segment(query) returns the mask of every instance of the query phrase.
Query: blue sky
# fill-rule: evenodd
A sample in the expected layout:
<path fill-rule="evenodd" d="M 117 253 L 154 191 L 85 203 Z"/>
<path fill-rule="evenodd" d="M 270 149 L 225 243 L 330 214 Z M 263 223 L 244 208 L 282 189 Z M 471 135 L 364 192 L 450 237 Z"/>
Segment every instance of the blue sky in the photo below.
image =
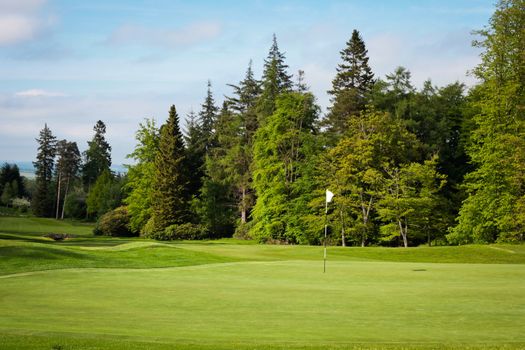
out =
<path fill-rule="evenodd" d="M 376 76 L 382 77 L 402 64 L 410 70 L 416 87 L 429 77 L 438 86 L 459 80 L 471 86 L 476 81 L 465 73 L 479 62 L 479 52 L 470 45 L 473 38 L 471 31 L 485 26 L 493 10 L 493 1 L 479 0 L 398 0 L 366 1 L 362 0 L 320 1 L 144 1 L 0 0 L 0 160 L 33 160 L 36 153 L 35 137 L 46 122 L 57 137 L 77 141 L 81 150 L 86 149 L 86 141 L 91 138 L 93 125 L 99 118 L 107 124 L 107 137 L 113 148 L 113 163 L 126 163 L 125 156 L 135 146 L 134 135 L 139 123 L 146 117 L 155 117 L 160 124 L 165 120 L 170 105 L 175 104 L 182 120 L 191 109 L 198 111 L 205 94 L 207 79 L 211 80 L 218 104 L 231 91 L 226 84 L 239 82 L 252 58 L 255 72 L 259 75 L 270 45 L 272 33 L 276 33 L 281 50 L 285 52 L 291 74 L 302 68 L 308 84 L 324 110 L 328 105 L 328 91 L 342 49 L 354 28 L 360 31 L 369 51 L 370 63 Z"/>

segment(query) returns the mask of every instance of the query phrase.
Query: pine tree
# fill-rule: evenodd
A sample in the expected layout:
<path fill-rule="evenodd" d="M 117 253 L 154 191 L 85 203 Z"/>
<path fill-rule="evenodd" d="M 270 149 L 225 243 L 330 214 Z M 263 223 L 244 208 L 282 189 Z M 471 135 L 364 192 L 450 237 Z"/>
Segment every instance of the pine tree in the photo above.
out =
<path fill-rule="evenodd" d="M 152 216 L 148 225 L 152 231 L 147 233 L 151 233 L 163 230 L 167 227 L 174 224 L 181 224 L 189 221 L 188 214 L 189 198 L 187 188 L 188 182 L 187 177 L 190 175 L 186 166 L 183 136 L 180 130 L 179 123 L 179 119 L 174 105 L 172 105 L 169 112 L 169 116 L 166 122 L 161 128 L 159 144 L 159 150 L 155 159 L 155 174 L 153 198 L 155 198 L 152 209 Z"/>
<path fill-rule="evenodd" d="M 56 138 L 45 123 L 45 127 L 40 131 L 39 138 L 35 140 L 39 143 L 37 156 L 37 160 L 33 163 L 35 168 L 36 182 L 36 188 L 32 203 L 33 213 L 37 216 L 51 216 L 53 212 L 53 197 L 52 182 L 54 165 L 54 161 L 56 153 Z"/>
<path fill-rule="evenodd" d="M 84 186 L 88 189 L 105 170 L 109 170 L 111 165 L 111 147 L 105 138 L 106 126 L 100 119 L 95 125 L 93 129 L 96 132 L 91 141 L 88 141 L 88 148 L 84 153 L 84 164 L 82 170 L 82 175 Z"/>
<path fill-rule="evenodd" d="M 70 186 L 76 177 L 80 167 L 81 157 L 76 142 L 69 142 L 65 140 L 61 140 L 57 142 L 57 154 L 58 158 L 56 164 L 56 177 L 57 189 L 56 212 L 55 219 L 64 218 L 64 211 L 65 203 L 61 203 L 64 201 L 68 194 Z"/>
<path fill-rule="evenodd" d="M 219 108 L 215 104 L 211 87 L 211 83 L 208 79 L 207 86 L 207 91 L 206 96 L 204 102 L 201 106 L 201 110 L 199 114 L 200 122 L 199 126 L 200 130 L 201 142 L 203 143 L 204 149 L 205 154 L 209 154 L 210 150 L 216 145 L 215 130 L 215 125 Z"/>
<path fill-rule="evenodd" d="M 252 61 L 250 60 L 249 65 L 244 78 L 238 85 L 229 84 L 229 86 L 233 88 L 233 97 L 226 97 L 230 109 L 241 118 L 241 123 L 240 127 L 243 133 L 243 142 L 252 144 L 251 143 L 254 134 L 258 127 L 256 108 L 258 99 L 261 93 L 261 83 L 254 78 L 252 67 Z"/>
<path fill-rule="evenodd" d="M 346 44 L 347 46 L 340 52 L 342 61 L 337 68 L 337 73 L 332 82 L 332 89 L 328 92 L 332 97 L 332 105 L 323 125 L 327 127 L 329 133 L 336 138 L 342 135 L 347 129 L 347 124 L 350 117 L 358 115 L 365 107 L 368 101 L 368 95 L 372 89 L 374 82 L 374 76 L 368 63 L 367 49 L 358 31 L 354 30 L 350 39 Z"/>
<path fill-rule="evenodd" d="M 214 236 L 218 237 L 231 235 L 235 222 L 235 209 L 236 205 L 234 196 L 235 182 L 237 174 L 236 163 L 243 160 L 236 157 L 231 158 L 232 155 L 239 146 L 237 117 L 228 109 L 228 103 L 224 102 L 216 123 L 215 133 L 217 142 L 216 146 L 211 150 L 205 161 L 205 175 L 200 193 L 199 200 L 194 200 L 192 206 L 200 218 L 200 222 L 204 224 Z"/>
<path fill-rule="evenodd" d="M 279 94 L 292 90 L 293 85 L 292 76 L 287 73 L 288 66 L 285 63 L 285 55 L 279 51 L 276 37 L 274 33 L 273 40 L 267 59 L 265 60 L 262 81 L 262 93 L 259 99 L 258 104 L 259 124 L 264 123 L 265 119 L 274 112 L 276 100 Z"/>
<path fill-rule="evenodd" d="M 234 193 L 239 211 L 241 226 L 247 223 L 249 213 L 254 202 L 252 183 L 252 175 L 250 167 L 253 160 L 253 144 L 254 136 L 258 128 L 257 114 L 256 111 L 258 99 L 261 93 L 260 83 L 254 78 L 251 60 L 245 76 L 238 85 L 230 85 L 234 90 L 234 97 L 227 97 L 228 104 L 233 112 L 232 118 L 223 118 L 221 122 L 221 130 L 225 130 L 219 134 L 219 142 L 225 150 L 224 160 L 222 161 L 228 178 L 233 188 Z"/>
<path fill-rule="evenodd" d="M 202 185 L 203 178 L 205 174 L 205 168 L 204 164 L 206 152 L 205 151 L 206 144 L 202 135 L 202 130 L 197 115 L 192 111 L 190 111 L 186 119 L 186 123 L 187 127 L 186 134 L 184 137 L 186 148 L 186 160 L 189 173 L 193 175 L 188 180 L 188 190 L 191 196 L 198 196 Z"/>

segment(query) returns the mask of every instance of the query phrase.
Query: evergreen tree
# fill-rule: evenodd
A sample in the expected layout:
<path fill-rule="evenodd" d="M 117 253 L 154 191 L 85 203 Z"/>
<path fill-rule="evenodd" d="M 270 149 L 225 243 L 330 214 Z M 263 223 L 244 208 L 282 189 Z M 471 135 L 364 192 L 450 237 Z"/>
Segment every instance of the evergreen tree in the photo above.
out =
<path fill-rule="evenodd" d="M 365 107 L 368 101 L 368 97 L 374 83 L 374 76 L 368 63 L 367 49 L 358 31 L 354 30 L 350 39 L 346 44 L 347 46 L 340 52 L 342 61 L 337 68 L 337 73 L 332 82 L 332 89 L 328 92 L 332 97 L 332 105 L 326 118 L 323 123 L 331 137 L 336 139 L 342 135 L 347 128 L 347 124 L 350 117 L 358 115 Z"/>
<path fill-rule="evenodd" d="M 256 108 L 258 99 L 261 93 L 261 83 L 255 79 L 252 67 L 252 61 L 250 60 L 249 65 L 244 78 L 238 85 L 229 84 L 229 86 L 233 88 L 233 97 L 226 97 L 229 108 L 241 119 L 240 126 L 242 132 L 243 142 L 251 144 L 254 135 L 258 127 Z"/>
<path fill-rule="evenodd" d="M 188 190 L 191 196 L 198 196 L 200 190 L 202 186 L 202 180 L 205 174 L 204 162 L 206 153 L 205 150 L 205 144 L 198 118 L 198 116 L 191 110 L 186 119 L 187 130 L 184 136 L 186 148 L 186 160 L 189 172 L 192 176 L 188 180 Z"/>
<path fill-rule="evenodd" d="M 447 238 L 454 243 L 485 242 L 522 240 L 525 221 L 525 179 L 525 114 L 522 109 L 525 104 L 525 69 L 523 53 L 525 52 L 525 2 L 521 0 L 500 0 L 487 28 L 478 32 L 482 39 L 474 44 L 484 50 L 481 56 L 482 61 L 473 72 L 482 82 L 475 92 L 478 98 L 473 102 L 478 112 L 473 118 L 475 126 L 471 136 L 468 152 L 476 169 L 467 175 L 465 180 L 468 197 L 463 203 L 458 220 L 458 224 Z"/>
<path fill-rule="evenodd" d="M 0 193 L 3 193 L 5 185 L 9 184 L 13 189 L 13 181 L 16 182 L 16 186 L 17 190 L 13 197 L 18 197 L 20 198 L 26 196 L 26 191 L 24 182 L 19 170 L 18 166 L 16 164 L 12 164 L 4 163 L 0 169 Z"/>
<path fill-rule="evenodd" d="M 189 221 L 188 213 L 189 199 L 187 188 L 189 175 L 185 158 L 185 151 L 183 137 L 179 125 L 179 119 L 174 105 L 172 105 L 169 112 L 169 116 L 166 122 L 161 128 L 159 144 L 159 150 L 156 155 L 155 160 L 155 173 L 153 185 L 153 198 L 155 198 L 152 208 L 152 215 L 148 223 L 148 230 L 152 232 L 145 232 L 148 234 L 158 231 L 162 231 L 167 227 L 174 224 L 181 224 Z"/>
<path fill-rule="evenodd" d="M 215 104 L 211 87 L 211 83 L 208 79 L 207 86 L 207 91 L 206 96 L 204 102 L 201 106 L 201 110 L 199 114 L 200 124 L 199 124 L 201 140 L 203 144 L 205 154 L 209 154 L 210 150 L 216 145 L 215 130 L 215 126 L 219 109 Z"/>
<path fill-rule="evenodd" d="M 35 168 L 36 182 L 36 187 L 32 202 L 33 213 L 37 216 L 43 216 L 47 217 L 53 215 L 53 195 L 52 182 L 54 165 L 54 161 L 56 153 L 56 138 L 45 123 L 45 127 L 40 131 L 39 138 L 35 140 L 39 143 L 37 158 L 35 162 L 33 162 Z"/>
<path fill-rule="evenodd" d="M 264 124 L 266 118 L 274 112 L 276 100 L 279 94 L 292 90 L 293 85 L 292 76 L 287 73 L 288 66 L 285 63 L 285 55 L 279 51 L 276 37 L 274 33 L 273 40 L 267 59 L 265 60 L 262 81 L 262 93 L 258 102 L 258 118 L 259 124 Z"/>
<path fill-rule="evenodd" d="M 76 142 L 69 142 L 65 140 L 61 140 L 57 142 L 57 154 L 58 158 L 56 164 L 56 177 L 57 189 L 56 212 L 55 219 L 64 218 L 64 212 L 65 203 L 61 203 L 64 201 L 68 194 L 70 186 L 77 176 L 80 168 L 81 157 Z"/>
<path fill-rule="evenodd" d="M 84 153 L 84 164 L 82 170 L 82 175 L 84 186 L 88 189 L 98 178 L 105 170 L 109 171 L 111 164 L 111 147 L 105 139 L 106 125 L 100 120 L 98 120 L 94 127 L 95 134 L 90 142 L 88 140 L 88 148 Z"/>
<path fill-rule="evenodd" d="M 228 103 L 224 102 L 216 124 L 216 137 L 217 143 L 206 158 L 205 165 L 205 175 L 199 198 L 193 201 L 192 206 L 194 210 L 198 215 L 201 223 L 205 225 L 214 236 L 226 236 L 231 235 L 235 222 L 235 208 L 236 206 L 234 194 L 235 178 L 237 174 L 236 163 L 243 160 L 236 157 L 231 158 L 232 154 L 239 155 L 234 150 L 238 149 L 239 145 L 237 117 L 228 109 Z"/>
<path fill-rule="evenodd" d="M 230 85 L 234 88 L 234 93 L 233 97 L 227 97 L 228 104 L 229 108 L 233 111 L 233 115 L 229 114 L 223 114 L 229 117 L 223 117 L 220 123 L 219 143 L 224 150 L 224 158 L 221 162 L 228 180 L 231 184 L 236 199 L 239 212 L 241 226 L 247 223 L 249 214 L 254 202 L 252 183 L 251 165 L 253 161 L 253 142 L 255 133 L 258 127 L 257 115 L 256 111 L 258 99 L 261 93 L 260 83 L 254 77 L 250 61 L 245 77 L 238 85 Z"/>
<path fill-rule="evenodd" d="M 155 172 L 155 160 L 158 149 L 160 137 L 160 132 L 157 127 L 154 119 L 146 119 L 143 123 L 139 124 L 139 128 L 135 136 L 137 143 L 133 152 L 127 156 L 135 161 L 134 165 L 128 167 L 128 171 L 127 175 L 128 179 L 126 186 L 129 191 L 129 194 L 124 201 L 127 206 L 130 219 L 130 228 L 132 232 L 143 233 L 143 229 L 150 217 L 154 200 L 153 195 L 153 187 Z"/>

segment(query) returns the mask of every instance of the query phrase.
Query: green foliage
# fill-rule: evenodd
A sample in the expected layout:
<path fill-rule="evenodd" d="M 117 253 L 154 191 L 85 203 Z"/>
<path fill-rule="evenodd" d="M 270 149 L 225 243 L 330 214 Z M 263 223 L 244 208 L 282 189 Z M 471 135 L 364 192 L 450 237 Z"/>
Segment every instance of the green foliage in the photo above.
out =
<path fill-rule="evenodd" d="M 523 111 L 525 91 L 525 66 L 523 62 L 523 52 L 525 52 L 525 13 L 523 0 L 500 0 L 487 28 L 478 32 L 482 39 L 475 44 L 484 50 L 481 56 L 482 61 L 473 72 L 483 82 L 476 90 L 476 99 L 472 102 L 477 113 L 473 116 L 474 127 L 472 131 L 468 153 L 476 168 L 465 177 L 465 186 L 468 196 L 461 208 L 457 226 L 452 230 L 448 238 L 452 243 L 460 244 L 474 242 L 512 241 L 523 239 L 523 201 L 525 197 L 525 174 L 523 165 L 525 161 L 525 115 Z"/>
<path fill-rule="evenodd" d="M 282 95 L 277 99 L 275 112 L 256 133 L 254 145 L 254 185 L 257 195 L 257 200 L 252 214 L 255 224 L 250 232 L 251 236 L 260 241 L 274 240 L 295 243 L 307 243 L 308 230 L 299 218 L 310 213 L 307 204 L 312 194 L 313 181 L 307 180 L 310 173 L 308 170 L 317 151 L 317 146 L 314 134 L 316 131 L 314 126 L 318 115 L 318 109 L 311 94 L 288 93 Z"/>
<path fill-rule="evenodd" d="M 381 228 L 382 238 L 388 241 L 398 238 L 402 239 L 404 247 L 408 247 L 409 237 L 409 232 L 412 237 L 424 237 L 431 228 L 435 215 L 434 211 L 438 201 L 438 193 L 445 183 L 445 177 L 436 171 L 437 156 L 423 163 L 410 163 L 386 170 L 387 176 L 384 181 L 381 198 L 378 203 L 378 217 L 387 224 Z"/>
<path fill-rule="evenodd" d="M 53 212 L 54 193 L 51 181 L 52 181 L 54 165 L 54 160 L 56 153 L 56 139 L 47 125 L 40 132 L 37 141 L 39 145 L 37 155 L 37 159 L 34 163 L 36 179 L 36 187 L 32 199 L 32 205 L 33 213 L 37 216 L 51 216 Z"/>
<path fill-rule="evenodd" d="M 86 194 L 82 188 L 75 188 L 74 191 L 67 194 L 64 200 L 64 208 L 65 216 L 69 218 L 76 219 L 82 219 L 86 218 L 87 211 L 86 198 Z"/>
<path fill-rule="evenodd" d="M 119 206 L 122 200 L 122 194 L 121 190 L 125 180 L 124 178 L 114 177 L 107 169 L 101 174 L 88 194 L 86 199 L 87 213 L 89 217 L 96 218 Z"/>
<path fill-rule="evenodd" d="M 76 142 L 69 142 L 65 140 L 61 140 L 57 142 L 57 154 L 58 158 L 56 164 L 56 177 L 57 189 L 56 212 L 55 216 L 58 220 L 59 216 L 63 219 L 65 214 L 64 201 L 69 191 L 70 187 L 76 179 L 80 168 L 81 158 Z"/>
<path fill-rule="evenodd" d="M 136 235 L 130 228 L 130 217 L 128 211 L 126 207 L 118 207 L 106 213 L 100 217 L 93 231 L 95 235 L 100 235 L 122 237 L 127 237 Z"/>
<path fill-rule="evenodd" d="M 257 102 L 258 122 L 259 126 L 265 123 L 268 116 L 272 115 L 276 107 L 276 101 L 279 95 L 280 94 L 291 90 L 293 85 L 292 80 L 292 76 L 287 73 L 288 66 L 285 63 L 285 55 L 281 52 L 280 52 L 275 34 L 274 33 L 272 44 L 268 56 L 265 60 L 262 81 L 262 92 Z"/>
<path fill-rule="evenodd" d="M 14 198 L 12 201 L 12 207 L 16 209 L 20 213 L 28 213 L 30 209 L 31 205 L 31 203 L 25 198 Z"/>
<path fill-rule="evenodd" d="M 4 163 L 0 169 L 0 194 L 4 193 L 4 187 L 8 185 L 12 188 L 10 189 L 11 193 L 15 188 L 17 193 L 13 193 L 15 197 L 23 197 L 27 195 L 23 178 L 20 175 L 19 169 L 16 164 L 12 164 Z M 16 184 L 12 183 L 16 181 Z"/>
<path fill-rule="evenodd" d="M 165 230 L 161 231 L 157 231 L 150 235 L 150 238 L 158 240 L 168 241 L 169 240 L 199 240 L 206 239 L 210 237 L 210 233 L 204 226 L 197 224 L 187 223 L 182 224 L 177 224 L 168 226 Z"/>
<path fill-rule="evenodd" d="M 105 138 L 106 126 L 100 119 L 95 125 L 93 129 L 95 133 L 91 141 L 88 141 L 88 149 L 83 153 L 84 157 L 84 163 L 82 169 L 82 177 L 84 185 L 88 190 L 101 175 L 105 171 L 109 171 L 111 164 L 111 147 Z"/>
<path fill-rule="evenodd" d="M 153 198 L 155 199 L 152 206 L 152 215 L 150 219 L 154 228 L 153 231 L 162 231 L 167 227 L 174 224 L 181 224 L 189 221 L 189 195 L 187 190 L 188 178 L 189 175 L 185 158 L 185 152 L 182 134 L 179 127 L 179 119 L 174 105 L 170 108 L 168 120 L 161 128 L 159 144 L 159 148 L 154 161 L 155 169 L 153 185 Z"/>
<path fill-rule="evenodd" d="M 327 132 L 331 138 L 336 139 L 346 133 L 348 120 L 354 115 L 358 115 L 364 109 L 369 97 L 370 92 L 374 82 L 373 78 L 374 76 L 368 63 L 367 50 L 361 36 L 357 30 L 353 30 L 351 38 L 346 44 L 347 46 L 340 52 L 342 61 L 337 68 L 337 73 L 332 82 L 332 89 L 328 92 L 332 97 L 332 105 L 329 112 L 323 121 L 323 125 L 327 128 Z"/>
<path fill-rule="evenodd" d="M 0 197 L 0 203 L 6 206 L 10 206 L 12 205 L 12 201 L 16 198 L 19 192 L 18 187 L 18 181 L 14 180 L 10 183 L 5 183 L 3 187 L 3 190 Z"/>
<path fill-rule="evenodd" d="M 134 165 L 128 166 L 127 181 L 125 186 L 130 194 L 123 200 L 127 206 L 130 218 L 130 229 L 134 232 L 141 232 L 151 216 L 153 197 L 153 187 L 155 172 L 155 165 L 154 163 L 158 148 L 160 137 L 160 132 L 157 127 L 154 119 L 146 119 L 143 123 L 139 124 L 139 128 L 135 136 L 137 143 L 133 152 L 127 156 L 135 161 Z"/>

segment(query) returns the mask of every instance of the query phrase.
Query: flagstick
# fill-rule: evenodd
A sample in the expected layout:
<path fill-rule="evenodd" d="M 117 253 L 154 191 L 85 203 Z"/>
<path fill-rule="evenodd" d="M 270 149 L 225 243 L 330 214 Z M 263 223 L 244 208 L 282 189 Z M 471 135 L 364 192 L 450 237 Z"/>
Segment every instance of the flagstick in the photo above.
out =
<path fill-rule="evenodd" d="M 325 201 L 325 223 L 324 242 L 324 266 L 323 273 L 327 272 L 326 271 L 326 267 L 327 249 L 326 241 L 327 239 L 327 207 L 328 201 Z"/>

